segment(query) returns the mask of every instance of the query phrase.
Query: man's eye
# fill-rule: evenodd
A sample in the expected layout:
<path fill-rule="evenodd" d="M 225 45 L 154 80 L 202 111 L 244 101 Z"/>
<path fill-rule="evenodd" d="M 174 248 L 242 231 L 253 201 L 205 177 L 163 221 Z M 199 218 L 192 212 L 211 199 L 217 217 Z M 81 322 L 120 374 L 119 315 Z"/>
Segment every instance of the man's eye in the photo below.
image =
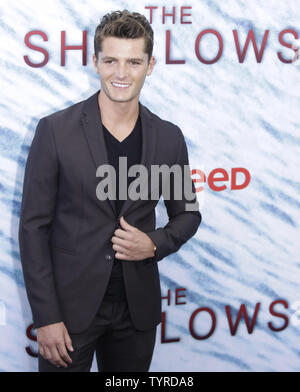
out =
<path fill-rule="evenodd" d="M 132 64 L 136 64 L 134 65 L 139 64 L 139 62 L 133 61 L 132 60 Z"/>
<path fill-rule="evenodd" d="M 112 63 L 112 60 L 108 60 L 106 61 L 104 62 L 106 63 Z"/>

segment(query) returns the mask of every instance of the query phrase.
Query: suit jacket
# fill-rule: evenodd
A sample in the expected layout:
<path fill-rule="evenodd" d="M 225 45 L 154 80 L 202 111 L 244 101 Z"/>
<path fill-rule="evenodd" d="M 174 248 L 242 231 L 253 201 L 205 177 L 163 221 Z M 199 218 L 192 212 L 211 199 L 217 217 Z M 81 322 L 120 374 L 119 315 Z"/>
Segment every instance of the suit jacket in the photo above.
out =
<path fill-rule="evenodd" d="M 134 326 L 141 331 L 152 328 L 161 322 L 161 293 L 158 267 L 157 263 L 178 249 L 196 233 L 201 221 L 194 185 L 190 175 L 182 180 L 191 182 L 197 209 L 194 213 L 185 210 L 185 196 L 180 200 L 164 200 L 169 218 L 168 225 L 155 229 L 156 222 L 155 207 L 159 200 L 150 200 L 151 175 L 148 180 L 149 200 L 126 200 L 118 216 L 115 209 L 115 203 L 110 200 L 99 200 L 96 194 L 96 187 L 100 180 L 96 175 L 96 167 L 108 163 L 108 159 L 98 103 L 99 90 L 89 98 L 39 120 L 26 163 L 19 227 L 19 245 L 26 289 L 33 316 L 34 328 L 57 322 L 63 321 L 70 333 L 79 333 L 86 329 L 95 315 L 103 299 L 109 280 L 115 253 L 111 239 L 122 215 L 131 224 L 148 234 L 157 247 L 155 258 L 136 261 L 123 261 L 124 280 L 129 310 Z M 186 143 L 181 129 L 168 121 L 162 120 L 139 102 L 143 138 L 141 162 L 149 171 L 152 164 L 189 165 Z"/>

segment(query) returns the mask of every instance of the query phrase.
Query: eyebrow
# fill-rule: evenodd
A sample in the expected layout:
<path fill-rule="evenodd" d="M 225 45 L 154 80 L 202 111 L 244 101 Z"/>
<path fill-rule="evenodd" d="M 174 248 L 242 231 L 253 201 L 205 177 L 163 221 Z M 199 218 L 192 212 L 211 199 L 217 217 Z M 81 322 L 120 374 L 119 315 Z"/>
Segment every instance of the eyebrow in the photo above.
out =
<path fill-rule="evenodd" d="M 102 59 L 103 61 L 108 60 L 117 60 L 117 59 L 111 56 L 106 56 L 102 57 Z M 131 61 L 137 61 L 142 62 L 145 60 L 141 58 L 136 58 L 132 57 L 132 58 L 127 59 Z"/>

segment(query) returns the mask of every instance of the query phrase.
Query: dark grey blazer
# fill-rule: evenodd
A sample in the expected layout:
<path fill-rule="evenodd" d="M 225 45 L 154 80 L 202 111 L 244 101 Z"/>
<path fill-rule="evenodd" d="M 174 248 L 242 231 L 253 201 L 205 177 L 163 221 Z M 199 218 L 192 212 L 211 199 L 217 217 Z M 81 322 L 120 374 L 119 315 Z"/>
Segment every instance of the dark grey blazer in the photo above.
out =
<path fill-rule="evenodd" d="M 197 212 L 186 212 L 185 207 L 186 200 L 164 200 L 169 218 L 167 226 L 155 230 L 156 219 L 155 210 L 158 200 L 150 200 L 150 175 L 148 184 L 149 200 L 126 200 L 118 217 L 112 200 L 99 200 L 96 195 L 96 187 L 101 179 L 95 175 L 98 165 L 108 164 L 108 160 L 98 103 L 99 90 L 89 98 L 60 111 L 44 117 L 39 121 L 26 163 L 19 229 L 19 243 L 25 283 L 35 328 L 57 322 L 63 321 L 70 333 L 79 333 L 88 327 L 102 302 L 110 276 L 115 252 L 112 248 L 111 239 L 122 215 L 131 224 L 148 234 L 157 247 L 155 260 L 123 261 L 125 285 L 130 314 L 135 327 L 140 330 L 150 329 L 161 322 L 161 291 L 157 262 L 176 251 L 196 233 L 201 221 L 197 199 L 194 193 Z M 143 139 L 141 163 L 150 170 L 151 164 L 171 166 L 176 163 L 182 165 L 189 164 L 186 144 L 181 129 L 168 121 L 162 120 L 139 102 Z M 192 182 L 193 194 L 196 190 L 190 176 L 186 180 Z"/>

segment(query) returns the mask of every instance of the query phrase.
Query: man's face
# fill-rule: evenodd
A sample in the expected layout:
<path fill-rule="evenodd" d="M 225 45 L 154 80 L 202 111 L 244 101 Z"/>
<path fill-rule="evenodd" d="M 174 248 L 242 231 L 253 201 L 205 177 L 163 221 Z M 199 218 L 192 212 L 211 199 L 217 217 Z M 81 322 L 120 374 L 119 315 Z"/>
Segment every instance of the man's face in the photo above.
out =
<path fill-rule="evenodd" d="M 141 90 L 143 86 L 146 76 L 151 74 L 155 63 L 155 58 L 152 56 L 148 65 L 148 54 L 144 52 L 144 38 L 129 39 L 125 38 L 105 37 L 102 43 L 102 52 L 98 53 L 98 62 L 93 54 L 93 61 L 96 72 L 100 75 L 101 87 L 106 96 L 113 101 L 120 102 L 128 102 L 139 96 Z"/>

